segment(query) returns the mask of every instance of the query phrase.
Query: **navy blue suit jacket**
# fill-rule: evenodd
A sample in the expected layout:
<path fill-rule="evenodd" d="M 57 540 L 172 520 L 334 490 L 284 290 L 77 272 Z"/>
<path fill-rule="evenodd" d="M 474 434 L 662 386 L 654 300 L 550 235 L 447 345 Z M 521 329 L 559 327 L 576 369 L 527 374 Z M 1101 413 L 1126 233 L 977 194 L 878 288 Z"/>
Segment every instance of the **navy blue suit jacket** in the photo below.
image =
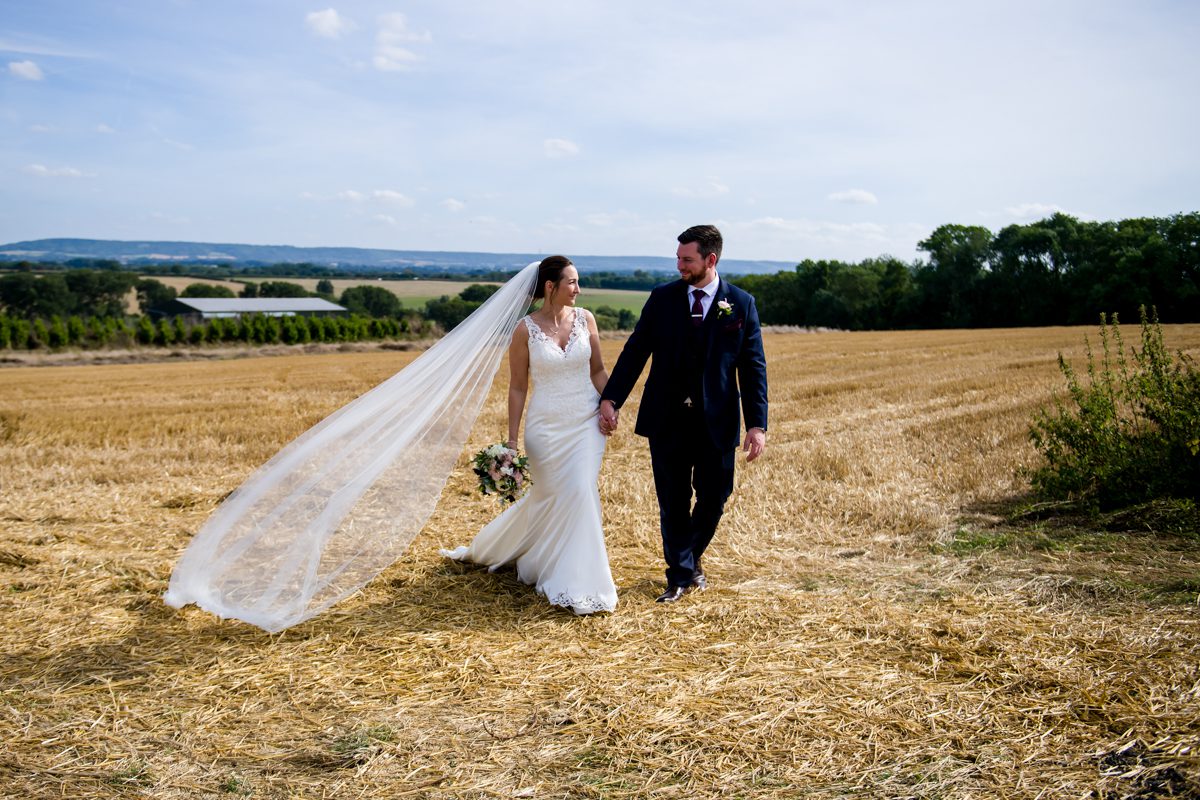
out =
<path fill-rule="evenodd" d="M 704 349 L 703 402 L 708 431 L 718 451 L 734 450 L 741 442 L 741 416 L 744 412 L 746 429 L 757 427 L 766 430 L 768 409 L 766 365 L 757 310 L 753 296 L 721 279 L 717 291 L 703 322 L 701 335 Z M 679 389 L 688 383 L 683 354 L 692 333 L 687 284 L 679 280 L 654 288 L 611 373 L 601 397 L 620 407 L 626 400 L 649 359 L 652 363 L 640 403 L 635 432 L 648 438 L 666 432 L 680 417 L 682 396 Z M 722 302 L 729 304 L 730 313 L 721 313 Z"/>

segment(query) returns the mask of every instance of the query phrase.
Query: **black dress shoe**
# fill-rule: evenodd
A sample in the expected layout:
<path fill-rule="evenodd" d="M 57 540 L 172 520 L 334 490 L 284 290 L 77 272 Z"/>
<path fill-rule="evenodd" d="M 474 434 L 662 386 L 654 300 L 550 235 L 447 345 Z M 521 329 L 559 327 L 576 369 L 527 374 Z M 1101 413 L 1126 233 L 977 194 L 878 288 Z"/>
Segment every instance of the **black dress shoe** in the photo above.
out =
<path fill-rule="evenodd" d="M 707 589 L 707 581 L 703 571 L 698 571 L 693 573 L 692 581 L 690 585 L 690 589 L 697 591 L 703 591 Z"/>
<path fill-rule="evenodd" d="M 681 586 L 670 586 L 657 598 L 656 602 L 665 603 L 671 603 L 676 602 L 682 598 L 687 591 L 687 587 Z"/>

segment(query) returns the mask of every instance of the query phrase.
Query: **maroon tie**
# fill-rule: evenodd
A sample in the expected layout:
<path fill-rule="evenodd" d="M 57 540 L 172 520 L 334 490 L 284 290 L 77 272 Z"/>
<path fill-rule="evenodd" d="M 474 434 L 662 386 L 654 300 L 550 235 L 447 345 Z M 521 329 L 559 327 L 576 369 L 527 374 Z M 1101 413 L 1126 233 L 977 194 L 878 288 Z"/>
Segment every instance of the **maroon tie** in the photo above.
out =
<path fill-rule="evenodd" d="M 694 300 L 691 309 L 691 319 L 694 327 L 699 327 L 703 319 L 703 307 L 701 301 L 704 293 L 701 289 L 693 290 L 693 296 Z"/>

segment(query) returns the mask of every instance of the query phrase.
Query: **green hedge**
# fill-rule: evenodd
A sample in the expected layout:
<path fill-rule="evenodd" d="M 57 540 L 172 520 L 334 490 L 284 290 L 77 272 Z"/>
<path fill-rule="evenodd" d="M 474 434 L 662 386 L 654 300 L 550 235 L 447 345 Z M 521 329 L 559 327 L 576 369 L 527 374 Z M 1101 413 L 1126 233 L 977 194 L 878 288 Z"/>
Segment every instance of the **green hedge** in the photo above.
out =
<path fill-rule="evenodd" d="M 418 317 L 404 318 L 374 318 L 358 315 L 342 317 L 269 316 L 259 315 L 217 319 L 198 324 L 186 324 L 181 317 L 155 320 L 147 316 L 131 318 L 71 316 L 65 319 L 58 316 L 33 320 L 0 314 L 0 350 L 57 350 L 70 347 L 87 349 L 122 348 L 138 344 L 145 346 L 199 345 L 229 343 L 261 344 L 303 344 L 311 342 L 346 342 L 403 338 L 422 334 L 425 329 L 424 321 Z"/>

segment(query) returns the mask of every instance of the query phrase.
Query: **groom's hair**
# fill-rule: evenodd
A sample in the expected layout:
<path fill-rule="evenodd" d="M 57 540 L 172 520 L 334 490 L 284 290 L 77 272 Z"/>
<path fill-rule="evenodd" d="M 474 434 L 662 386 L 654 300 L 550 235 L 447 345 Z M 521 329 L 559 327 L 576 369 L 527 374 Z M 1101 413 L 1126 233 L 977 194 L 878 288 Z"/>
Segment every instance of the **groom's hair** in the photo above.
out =
<path fill-rule="evenodd" d="M 545 299 L 545 281 L 550 281 L 557 286 L 566 267 L 574 265 L 569 259 L 561 255 L 554 255 L 543 259 L 539 266 L 537 282 L 533 299 Z"/>
<path fill-rule="evenodd" d="M 722 235 L 716 227 L 711 225 L 697 225 L 689 228 L 678 236 L 678 242 L 682 244 L 697 243 L 699 252 L 702 258 L 706 258 L 711 254 L 715 254 L 719 262 L 723 245 Z"/>

